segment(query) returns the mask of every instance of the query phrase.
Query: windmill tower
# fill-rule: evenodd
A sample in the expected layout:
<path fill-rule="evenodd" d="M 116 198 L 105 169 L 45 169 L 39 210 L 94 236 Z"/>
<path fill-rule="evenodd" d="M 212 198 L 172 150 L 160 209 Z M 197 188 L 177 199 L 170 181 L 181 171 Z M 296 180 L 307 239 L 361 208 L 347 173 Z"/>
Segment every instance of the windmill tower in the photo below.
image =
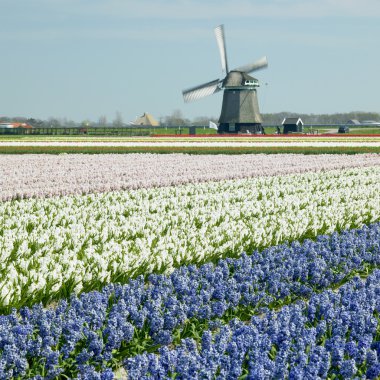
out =
<path fill-rule="evenodd" d="M 225 74 L 224 79 L 217 79 L 201 85 L 184 90 L 183 93 L 184 101 L 189 102 L 215 93 L 224 90 L 222 108 L 219 120 L 218 133 L 233 133 L 244 132 L 254 133 L 261 130 L 262 119 L 260 115 L 256 89 L 259 87 L 259 81 L 248 74 L 268 66 L 267 58 L 264 57 L 254 62 L 229 71 L 227 61 L 226 48 L 223 24 L 214 29 L 221 59 L 222 69 Z"/>

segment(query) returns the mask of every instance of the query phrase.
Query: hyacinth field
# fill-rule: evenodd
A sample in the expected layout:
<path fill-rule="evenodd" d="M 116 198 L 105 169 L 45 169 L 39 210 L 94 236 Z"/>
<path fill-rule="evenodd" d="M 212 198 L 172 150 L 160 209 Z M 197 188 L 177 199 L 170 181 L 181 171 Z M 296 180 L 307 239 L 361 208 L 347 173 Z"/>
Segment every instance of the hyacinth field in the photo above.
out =
<path fill-rule="evenodd" d="M 99 155 L 66 154 L 62 155 L 0 155 L 0 379 L 380 379 L 380 154 L 335 155 L 216 155 L 157 154 Z"/>

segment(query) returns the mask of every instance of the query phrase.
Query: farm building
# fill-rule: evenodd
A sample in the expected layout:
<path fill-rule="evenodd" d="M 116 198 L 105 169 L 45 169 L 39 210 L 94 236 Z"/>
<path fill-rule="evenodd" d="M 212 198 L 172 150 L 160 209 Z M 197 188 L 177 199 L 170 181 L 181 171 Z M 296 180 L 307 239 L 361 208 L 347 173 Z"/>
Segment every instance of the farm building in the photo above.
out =
<path fill-rule="evenodd" d="M 140 117 L 138 118 L 130 124 L 135 125 L 152 126 L 152 127 L 160 125 L 158 121 L 151 115 L 147 113 L 145 113 Z"/>
<path fill-rule="evenodd" d="M 303 132 L 303 123 L 300 117 L 291 117 L 289 118 L 285 118 L 282 123 L 283 127 L 283 132 L 284 134 L 288 134 L 290 132 L 292 133 Z"/>
<path fill-rule="evenodd" d="M 0 128 L 8 129 L 19 128 L 32 128 L 32 126 L 26 123 L 16 122 L 3 122 L 1 123 L 0 124 Z"/>
<path fill-rule="evenodd" d="M 31 125 L 27 123 L 17 122 L 1 122 L 0 125 L 0 134 L 17 134 L 22 130 L 31 130 L 32 126 Z M 28 134 L 29 132 L 24 131 Z"/>
<path fill-rule="evenodd" d="M 346 124 L 349 125 L 359 125 L 361 124 L 360 121 L 359 121 L 356 119 L 351 119 L 347 121 Z"/>

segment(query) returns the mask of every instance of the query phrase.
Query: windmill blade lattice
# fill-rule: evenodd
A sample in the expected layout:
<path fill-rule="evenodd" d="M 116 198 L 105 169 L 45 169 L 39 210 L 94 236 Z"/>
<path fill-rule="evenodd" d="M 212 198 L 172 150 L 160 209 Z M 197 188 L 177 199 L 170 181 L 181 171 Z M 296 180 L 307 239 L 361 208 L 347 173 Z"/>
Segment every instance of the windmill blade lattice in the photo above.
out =
<path fill-rule="evenodd" d="M 219 78 L 210 82 L 190 88 L 186 90 L 182 91 L 184 100 L 186 102 L 194 101 L 203 97 L 208 96 L 221 90 L 220 86 L 218 85 L 222 82 Z"/>
<path fill-rule="evenodd" d="M 224 25 L 220 25 L 214 29 L 215 34 L 220 54 L 222 67 L 223 72 L 226 74 L 228 73 L 228 67 L 226 51 L 226 47 L 224 31 Z"/>
<path fill-rule="evenodd" d="M 258 60 L 252 63 L 243 66 L 237 67 L 239 68 L 234 69 L 234 71 L 238 71 L 243 72 L 248 74 L 249 73 L 268 67 L 268 63 L 266 55 Z"/>

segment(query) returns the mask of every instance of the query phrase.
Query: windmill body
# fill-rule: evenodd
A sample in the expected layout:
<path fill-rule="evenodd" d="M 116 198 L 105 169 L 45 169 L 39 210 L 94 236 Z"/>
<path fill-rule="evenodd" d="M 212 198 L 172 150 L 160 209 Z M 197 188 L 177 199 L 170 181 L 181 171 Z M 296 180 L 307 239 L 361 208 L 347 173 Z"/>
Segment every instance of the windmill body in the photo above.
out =
<path fill-rule="evenodd" d="M 262 119 L 260 114 L 256 89 L 259 85 L 258 80 L 243 72 L 235 71 L 230 71 L 224 80 L 222 85 L 224 89 L 222 108 L 219 120 L 219 126 L 218 131 L 221 133 L 229 133 L 244 132 L 255 133 L 261 130 Z"/>
<path fill-rule="evenodd" d="M 240 132 L 245 133 L 255 133 L 262 130 L 261 127 L 262 119 L 260 115 L 256 89 L 260 86 L 257 79 L 248 74 L 252 72 L 267 67 L 268 63 L 266 57 L 252 63 L 230 71 L 228 69 L 223 24 L 214 29 L 221 57 L 222 69 L 227 75 L 222 79 L 218 79 L 183 91 L 184 101 L 189 102 L 207 96 L 224 89 L 222 108 L 219 120 L 218 133 L 236 133 Z"/>

